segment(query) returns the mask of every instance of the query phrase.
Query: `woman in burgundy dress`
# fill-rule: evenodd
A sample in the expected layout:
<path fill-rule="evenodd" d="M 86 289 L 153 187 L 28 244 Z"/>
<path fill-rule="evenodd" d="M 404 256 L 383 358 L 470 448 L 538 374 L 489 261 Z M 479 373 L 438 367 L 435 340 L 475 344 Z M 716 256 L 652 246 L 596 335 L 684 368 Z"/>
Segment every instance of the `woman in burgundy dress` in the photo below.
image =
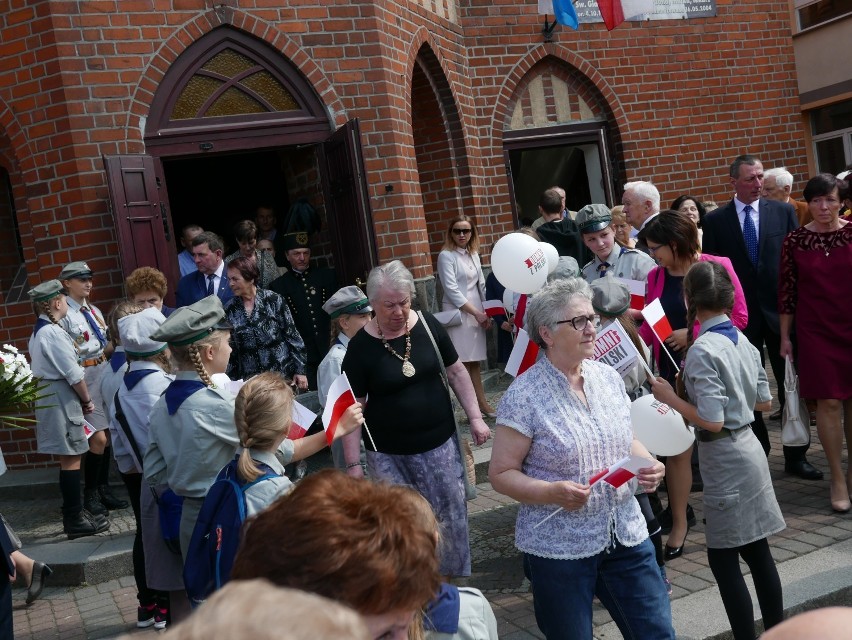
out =
<path fill-rule="evenodd" d="M 852 378 L 848 375 L 852 354 L 852 343 L 849 339 L 852 329 L 852 281 L 848 276 L 852 269 L 852 225 L 839 218 L 839 212 L 848 190 L 847 184 L 830 174 L 820 174 L 807 182 L 803 194 L 814 220 L 785 237 L 782 249 L 779 283 L 779 303 L 782 356 L 794 356 L 790 335 L 795 321 L 801 397 L 817 400 L 817 431 L 829 465 L 831 507 L 838 512 L 849 512 L 852 487 L 852 471 L 843 472 L 841 460 L 845 433 L 847 449 L 852 435 Z"/>

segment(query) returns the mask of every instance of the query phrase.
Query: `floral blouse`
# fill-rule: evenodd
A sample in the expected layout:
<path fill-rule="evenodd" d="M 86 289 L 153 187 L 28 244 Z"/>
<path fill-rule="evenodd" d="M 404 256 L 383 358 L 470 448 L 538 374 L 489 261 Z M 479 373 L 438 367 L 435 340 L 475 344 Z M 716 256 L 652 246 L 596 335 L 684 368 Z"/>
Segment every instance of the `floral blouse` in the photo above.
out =
<path fill-rule="evenodd" d="M 582 364 L 583 385 L 588 408 L 570 388 L 566 376 L 545 357 L 515 380 L 501 399 L 498 409 L 497 424 L 511 428 L 531 439 L 531 445 L 522 465 L 522 472 L 529 477 L 551 482 L 565 480 L 586 483 L 592 475 L 629 455 L 633 439 L 630 406 L 621 377 L 611 366 L 585 359 Z M 557 505 L 521 504 L 516 523 L 516 546 L 520 551 L 541 557 L 557 559 L 579 559 L 596 555 L 613 544 L 612 535 L 624 546 L 636 546 L 647 538 L 647 528 L 632 490 L 632 481 L 617 489 L 603 482 L 594 485 L 585 507 L 575 511 L 562 511 L 537 528 L 538 524 L 557 509 Z"/>
<path fill-rule="evenodd" d="M 281 296 L 271 291 L 258 288 L 253 309 L 250 315 L 246 314 L 242 298 L 235 296 L 225 306 L 226 317 L 233 326 L 232 337 L 233 348 L 227 372 L 231 379 L 246 379 L 256 374 L 267 371 L 277 371 L 291 378 L 295 374 L 304 375 L 306 371 L 306 355 L 304 342 L 296 329 L 289 307 Z"/>

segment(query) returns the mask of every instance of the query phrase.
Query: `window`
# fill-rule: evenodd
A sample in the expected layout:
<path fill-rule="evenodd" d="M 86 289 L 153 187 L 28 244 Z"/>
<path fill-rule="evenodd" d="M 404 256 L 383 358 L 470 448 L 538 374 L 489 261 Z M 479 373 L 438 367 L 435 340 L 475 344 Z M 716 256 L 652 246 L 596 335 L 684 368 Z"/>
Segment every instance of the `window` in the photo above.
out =
<path fill-rule="evenodd" d="M 817 25 L 852 12 L 852 0 L 817 0 L 819 1 L 797 8 L 800 31 Z"/>
<path fill-rule="evenodd" d="M 852 101 L 847 101 L 814 110 L 810 113 L 815 157 L 818 171 L 836 174 L 843 171 L 852 160 Z"/>

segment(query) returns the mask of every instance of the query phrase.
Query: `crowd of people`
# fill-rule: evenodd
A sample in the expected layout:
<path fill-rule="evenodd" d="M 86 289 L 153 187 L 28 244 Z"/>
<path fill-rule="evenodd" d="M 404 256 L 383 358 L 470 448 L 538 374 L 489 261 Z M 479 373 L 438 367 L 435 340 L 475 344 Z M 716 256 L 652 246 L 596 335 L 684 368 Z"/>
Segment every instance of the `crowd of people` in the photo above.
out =
<path fill-rule="evenodd" d="M 532 591 L 537 624 L 547 638 L 591 638 L 593 597 L 606 607 L 625 637 L 675 638 L 664 562 L 681 556 L 695 516 L 687 501 L 698 480 L 703 492 L 707 554 L 735 639 L 754 638 L 753 608 L 738 561 L 749 564 L 766 629 L 783 621 L 781 585 L 767 538 L 785 528 L 766 462 L 770 444 L 763 413 L 772 410 L 763 353 L 781 381 L 786 357 L 798 364 L 802 396 L 815 402 L 817 431 L 828 461 L 830 506 L 837 512 L 849 512 L 852 474 L 841 467 L 844 444 L 852 434 L 852 394 L 844 375 L 851 348 L 836 339 L 852 330 L 849 282 L 835 276 L 852 260 L 852 233 L 840 210 L 850 202 L 847 182 L 823 173 L 807 182 L 804 208 L 790 199 L 791 177 L 782 168 L 766 172 L 753 156 L 739 156 L 729 168 L 734 199 L 720 208 L 687 193 L 661 211 L 659 191 L 649 182 L 628 182 L 619 208 L 593 203 L 571 213 L 559 188 L 547 189 L 540 199 L 541 219 L 524 232 L 553 244 L 561 258 L 546 286 L 528 295 L 513 293 L 482 269 L 482 242 L 473 217 L 451 218 L 436 266 L 446 322 L 416 308 L 413 275 L 399 259 L 372 269 L 365 287 L 337 287 L 333 270 L 312 266 L 308 232 L 278 233 L 269 207 L 233 228 L 239 250 L 225 257 L 223 238 L 194 224 L 183 228 L 176 310 L 165 306 L 168 280 L 158 270 L 142 266 L 126 278 L 127 298 L 106 317 L 91 303 L 94 274 L 85 262 L 73 262 L 29 292 L 38 317 L 29 346 L 33 372 L 48 384 L 56 402 L 36 410 L 38 451 L 58 456 L 63 531 L 71 539 L 107 531 L 110 511 L 131 507 L 137 523 L 132 556 L 140 627 L 177 625 L 175 637 L 201 637 L 241 597 L 246 603 L 334 601 L 316 622 L 336 638 L 497 638 L 495 616 L 480 591 L 452 586 L 452 579 L 472 574 L 466 500 L 472 495 L 465 452 L 494 436 L 489 476 L 494 489 L 520 502 L 515 538 Z M 247 521 L 228 585 L 206 602 L 189 601 L 183 589 L 206 495 L 224 474 L 240 487 Z M 344 372 L 356 402 L 345 410 L 331 441 L 335 469 L 311 474 L 294 484 L 284 468 L 326 447 L 325 432 L 290 439 L 296 393 L 317 388 L 324 407 L 333 381 Z M 695 430 L 697 447 L 658 461 L 634 435 L 629 403 L 647 393 L 676 409 Z M 484 393 L 481 372 L 488 331 L 496 331 L 503 362 L 520 327 L 540 347 L 541 358 L 511 384 L 495 410 Z M 593 359 L 597 331 L 618 319 L 653 376 L 638 362 L 624 373 Z M 663 343 L 631 304 L 631 283 L 643 283 L 646 304 L 658 300 L 673 330 Z M 785 471 L 813 481 L 824 476 L 806 460 L 807 445 L 784 448 Z M 597 481 L 596 473 L 627 457 L 641 461 L 633 481 L 617 486 Z M 108 481 L 112 458 L 128 491 L 129 504 L 112 493 Z M 30 566 L 30 580 L 39 590 L 50 569 L 39 563 Z M 490 317 L 485 302 L 500 299 L 504 313 Z M 664 510 L 655 493 L 664 480 L 669 504 Z M 467 428 L 457 424 L 454 401 L 467 417 Z M 236 395 L 221 381 L 244 380 Z M 190 616 L 192 605 L 212 614 Z"/>

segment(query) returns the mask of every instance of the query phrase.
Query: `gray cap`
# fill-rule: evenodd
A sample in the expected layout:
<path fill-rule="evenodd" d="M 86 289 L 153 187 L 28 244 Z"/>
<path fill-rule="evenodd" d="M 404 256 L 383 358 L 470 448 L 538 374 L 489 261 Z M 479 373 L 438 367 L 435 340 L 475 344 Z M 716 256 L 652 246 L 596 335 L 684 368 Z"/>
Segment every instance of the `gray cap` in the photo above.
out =
<path fill-rule="evenodd" d="M 579 228 L 581 233 L 594 233 L 602 230 L 609 226 L 612 220 L 611 210 L 605 205 L 601 204 L 589 204 L 580 209 L 576 216 L 575 221 Z"/>
<path fill-rule="evenodd" d="M 39 284 L 28 291 L 28 295 L 33 302 L 45 301 L 65 292 L 60 281 L 55 279 L 53 279 Z"/>
<path fill-rule="evenodd" d="M 372 312 L 372 308 L 366 296 L 359 287 L 352 285 L 341 288 L 333 294 L 325 304 L 321 308 L 333 319 L 345 314 L 364 314 Z"/>
<path fill-rule="evenodd" d="M 550 282 L 557 280 L 577 277 L 581 276 L 579 265 L 576 259 L 570 256 L 560 256 L 556 268 L 547 277 L 547 281 Z"/>
<path fill-rule="evenodd" d="M 155 341 L 150 337 L 166 320 L 165 316 L 155 307 L 149 307 L 140 312 L 131 314 L 118 319 L 118 327 L 121 343 L 128 355 L 136 357 L 148 357 L 164 351 L 168 346 L 165 342 Z"/>
<path fill-rule="evenodd" d="M 224 321 L 225 313 L 220 299 L 215 295 L 210 295 L 189 306 L 179 308 L 171 314 L 161 326 L 151 333 L 150 338 L 156 341 L 165 342 L 177 346 L 184 346 L 200 340 L 216 330 L 229 330 L 233 328 L 228 322 Z"/>
<path fill-rule="evenodd" d="M 615 317 L 619 316 L 627 311 L 630 307 L 631 296 L 627 285 L 611 276 L 610 275 L 593 280 L 590 284 L 592 291 L 592 305 L 595 311 L 606 316 Z"/>
<path fill-rule="evenodd" d="M 75 278 L 92 278 L 93 273 L 87 263 L 82 261 L 77 261 L 68 264 L 62 269 L 58 277 L 61 280 L 65 280 Z"/>

